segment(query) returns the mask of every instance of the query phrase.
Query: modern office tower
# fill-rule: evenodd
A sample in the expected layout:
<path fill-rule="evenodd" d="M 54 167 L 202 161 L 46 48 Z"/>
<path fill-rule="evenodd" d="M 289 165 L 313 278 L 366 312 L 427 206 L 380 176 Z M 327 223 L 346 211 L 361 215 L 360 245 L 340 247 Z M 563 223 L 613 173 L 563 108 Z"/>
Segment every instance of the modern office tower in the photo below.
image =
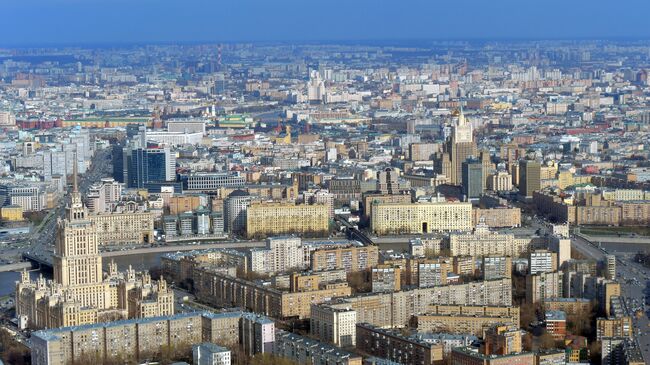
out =
<path fill-rule="evenodd" d="M 387 168 L 378 172 L 377 173 L 377 191 L 383 194 L 398 194 L 399 192 L 398 172 L 392 168 Z"/>
<path fill-rule="evenodd" d="M 539 191 L 541 188 L 541 166 L 539 162 L 531 160 L 522 160 L 519 164 L 520 177 L 519 188 L 519 194 L 524 197 L 532 197 L 534 191 Z"/>
<path fill-rule="evenodd" d="M 244 313 L 240 320 L 240 343 L 242 346 L 245 353 L 249 355 L 254 355 L 260 353 L 273 353 L 276 338 L 275 327 L 275 323 L 268 318 L 254 313 Z"/>
<path fill-rule="evenodd" d="M 228 348 L 211 343 L 204 343 L 193 346 L 192 350 L 193 356 L 193 365 L 231 365 L 231 353 Z"/>
<path fill-rule="evenodd" d="M 326 305 L 320 305 L 312 304 L 310 318 L 310 333 L 322 341 L 330 343 L 340 347 L 344 347 L 355 346 L 356 342 L 356 311 L 349 308 L 336 308 Z"/>
<path fill-rule="evenodd" d="M 259 238 L 273 235 L 294 234 L 301 234 L 318 237 L 322 237 L 327 236 L 329 228 L 329 207 L 323 204 L 316 204 L 312 205 L 281 202 L 252 202 L 246 212 L 246 235 L 250 238 Z"/>
<path fill-rule="evenodd" d="M 371 276 L 372 292 L 390 292 L 399 291 L 401 288 L 401 282 L 400 278 L 401 272 L 400 268 L 389 266 L 391 265 L 379 265 L 371 269 Z"/>
<path fill-rule="evenodd" d="M 487 183 L 487 189 L 491 191 L 501 192 L 502 191 L 508 191 L 512 190 L 512 176 L 506 171 L 500 171 L 488 176 Z"/>
<path fill-rule="evenodd" d="M 437 232 L 466 231 L 470 230 L 472 225 L 472 205 L 468 203 L 448 202 L 420 202 L 418 203 L 373 203 L 371 207 L 371 228 L 373 233 L 381 235 L 390 234 L 417 234 Z"/>
<path fill-rule="evenodd" d="M 232 234 L 240 234 L 246 232 L 247 215 L 247 211 L 253 199 L 253 197 L 245 191 L 241 190 L 236 190 L 229 195 L 224 202 L 225 224 L 226 231 Z"/>
<path fill-rule="evenodd" d="M 614 255 L 609 254 L 605 256 L 606 274 L 607 279 L 614 280 L 616 279 L 616 256 Z"/>
<path fill-rule="evenodd" d="M 284 272 L 290 269 L 301 270 L 305 267 L 304 256 L 301 237 L 287 236 L 285 237 L 275 237 L 266 239 L 266 248 L 262 249 L 252 249 L 246 253 L 249 257 L 247 271 L 263 274 L 270 274 Z"/>
<path fill-rule="evenodd" d="M 470 158 L 462 163 L 462 191 L 466 200 L 474 200 L 480 198 L 484 191 L 483 186 L 484 186 L 483 167 L 480 160 Z"/>
<path fill-rule="evenodd" d="M 482 260 L 482 268 L 483 276 L 484 280 L 490 280 L 504 278 L 511 278 L 512 274 L 512 261 L 511 257 L 507 256 L 485 256 Z"/>
<path fill-rule="evenodd" d="M 57 223 L 57 230 L 53 265 L 54 273 L 52 282 L 47 282 L 41 277 L 35 282 L 31 281 L 26 270 L 21 276 L 21 280 L 16 283 L 16 317 L 25 319 L 29 328 L 48 328 L 95 323 L 110 318 L 138 318 L 174 314 L 174 295 L 164 280 L 153 281 L 148 273 L 137 273 L 131 269 L 123 273 L 118 273 L 116 264 L 110 263 L 108 273 L 105 278 L 102 271 L 102 260 L 98 248 L 98 232 L 97 223 L 90 219 L 87 208 L 83 204 L 77 185 L 76 163 L 75 162 L 73 190 L 70 203 L 66 208 L 65 218 Z"/>
<path fill-rule="evenodd" d="M 466 121 L 463 111 L 460 110 L 458 117 L 452 127 L 451 135 L 444 146 L 443 152 L 439 153 L 434 156 L 434 165 L 437 173 L 440 173 L 448 177 L 451 184 L 459 186 L 462 182 L 462 163 L 472 156 L 478 156 L 477 146 L 473 140 L 473 129 L 471 124 Z"/>
<path fill-rule="evenodd" d="M 534 250 L 529 253 L 528 261 L 529 275 L 535 275 L 541 273 L 545 273 L 552 272 L 557 270 L 557 253 L 546 250 Z"/>
<path fill-rule="evenodd" d="M 162 148 L 149 148 L 133 147 L 133 145 L 129 145 L 123 149 L 121 166 L 122 164 L 123 170 L 122 177 L 125 183 L 128 188 L 145 188 L 147 183 L 157 182 L 174 181 L 176 177 L 175 172 L 176 159 L 175 156 L 168 147 Z"/>

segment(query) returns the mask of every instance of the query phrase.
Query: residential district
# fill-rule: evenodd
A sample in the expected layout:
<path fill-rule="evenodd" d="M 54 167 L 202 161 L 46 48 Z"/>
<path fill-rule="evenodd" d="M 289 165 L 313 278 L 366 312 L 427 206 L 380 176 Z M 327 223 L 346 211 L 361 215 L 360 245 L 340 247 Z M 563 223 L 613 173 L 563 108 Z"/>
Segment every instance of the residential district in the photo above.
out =
<path fill-rule="evenodd" d="M 650 46 L 634 42 L 456 42 L 409 45 L 266 44 L 160 45 L 101 48 L 0 48 L 0 363 L 44 365 L 111 364 L 150 364 L 477 365 L 642 364 L 650 362 L 650 280 Z"/>

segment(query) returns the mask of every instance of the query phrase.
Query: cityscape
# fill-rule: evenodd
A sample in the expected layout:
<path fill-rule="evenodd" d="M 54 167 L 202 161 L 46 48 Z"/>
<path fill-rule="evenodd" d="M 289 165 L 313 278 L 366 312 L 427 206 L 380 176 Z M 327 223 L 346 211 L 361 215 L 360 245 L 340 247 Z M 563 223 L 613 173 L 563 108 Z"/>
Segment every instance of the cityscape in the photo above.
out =
<path fill-rule="evenodd" d="M 227 365 L 473 365 L 650 364 L 650 40 L 630 38 L 576 39 L 436 38 L 413 40 L 249 40 L 124 42 L 112 44 L 65 41 L 17 46 L 0 36 L 0 365 L 148 364 Z"/>

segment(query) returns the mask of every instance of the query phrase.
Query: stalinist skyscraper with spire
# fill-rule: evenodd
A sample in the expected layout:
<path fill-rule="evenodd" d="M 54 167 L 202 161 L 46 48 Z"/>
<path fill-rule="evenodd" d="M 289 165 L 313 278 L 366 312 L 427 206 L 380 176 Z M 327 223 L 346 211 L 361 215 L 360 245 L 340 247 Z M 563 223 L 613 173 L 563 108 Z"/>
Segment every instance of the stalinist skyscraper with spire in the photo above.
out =
<path fill-rule="evenodd" d="M 471 124 L 466 121 L 462 108 L 455 115 L 454 122 L 452 126 L 451 134 L 444 146 L 443 153 L 437 153 L 434 157 L 434 168 L 436 172 L 445 175 L 451 184 L 459 186 L 462 182 L 462 164 L 466 161 L 468 157 L 478 157 L 477 146 L 473 138 L 473 129 Z"/>
<path fill-rule="evenodd" d="M 167 287 L 165 280 L 153 281 L 147 272 L 136 272 L 130 268 L 125 272 L 118 272 L 116 264 L 111 262 L 105 274 L 102 269 L 102 260 L 98 248 L 99 244 L 96 224 L 88 218 L 88 209 L 84 206 L 77 184 L 77 171 L 75 162 L 73 181 L 73 188 L 64 218 L 58 221 L 53 263 L 54 275 L 53 280 L 46 281 L 43 276 L 32 282 L 27 272 L 23 272 L 21 279 L 16 285 L 16 314 L 18 318 L 27 323 L 27 327 L 34 329 L 79 325 L 126 318 L 137 318 L 168 315 L 174 314 L 174 302 L 173 291 Z"/>

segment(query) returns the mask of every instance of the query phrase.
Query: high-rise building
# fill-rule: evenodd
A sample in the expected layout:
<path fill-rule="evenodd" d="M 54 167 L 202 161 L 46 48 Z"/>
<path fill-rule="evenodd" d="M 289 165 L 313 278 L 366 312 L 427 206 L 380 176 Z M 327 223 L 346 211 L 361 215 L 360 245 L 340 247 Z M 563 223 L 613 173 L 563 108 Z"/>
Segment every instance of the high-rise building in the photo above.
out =
<path fill-rule="evenodd" d="M 473 139 L 473 129 L 471 124 L 466 121 L 463 111 L 460 110 L 458 117 L 452 127 L 451 134 L 445 145 L 442 153 L 437 153 L 434 157 L 434 164 L 436 172 L 444 175 L 448 177 L 451 184 L 459 186 L 462 182 L 462 163 L 472 156 L 478 157 L 477 147 Z"/>
<path fill-rule="evenodd" d="M 136 273 L 132 268 L 123 273 L 118 273 L 116 263 L 110 263 L 108 273 L 105 278 L 102 271 L 102 260 L 98 248 L 98 232 L 97 223 L 90 218 L 77 187 L 76 163 L 75 162 L 73 190 L 70 203 L 66 208 L 65 219 L 58 221 L 53 264 L 54 273 L 52 282 L 47 282 L 41 277 L 35 282 L 31 281 L 27 272 L 23 272 L 21 279 L 16 285 L 16 316 L 26 321 L 28 328 L 49 328 L 97 323 L 109 318 L 138 318 L 174 314 L 174 294 L 163 279 L 157 282 L 153 281 L 148 273 Z"/>
<path fill-rule="evenodd" d="M 240 323 L 240 342 L 245 353 L 249 355 L 254 355 L 260 353 L 272 353 L 274 349 L 275 337 L 275 323 L 267 317 L 261 316 L 254 313 L 244 313 L 241 318 Z"/>
<path fill-rule="evenodd" d="M 529 275 L 535 275 L 541 273 L 545 273 L 552 272 L 557 270 L 557 253 L 546 250 L 535 250 L 529 253 L 528 261 Z"/>
<path fill-rule="evenodd" d="M 462 191 L 466 200 L 474 200 L 480 198 L 484 191 L 484 185 L 483 166 L 479 160 L 471 158 L 462 163 Z"/>
<path fill-rule="evenodd" d="M 377 172 L 377 191 L 383 194 L 398 194 L 399 192 L 398 172 L 392 168 L 387 168 Z"/>
<path fill-rule="evenodd" d="M 247 220 L 247 211 L 253 198 L 250 194 L 243 190 L 235 190 L 224 200 L 224 214 L 225 228 L 227 232 L 239 234 L 245 232 Z"/>
<path fill-rule="evenodd" d="M 150 148 L 134 147 L 131 144 L 123 149 L 121 166 L 123 167 L 122 177 L 125 183 L 128 188 L 141 188 L 146 187 L 146 183 L 170 181 L 174 181 L 176 177 L 175 173 L 176 157 L 168 147 L 162 148 Z"/>
<path fill-rule="evenodd" d="M 502 278 L 511 278 L 512 274 L 512 261 L 511 257 L 505 256 L 484 256 L 482 262 L 482 268 L 484 280 L 490 280 Z"/>
<path fill-rule="evenodd" d="M 356 311 L 349 308 L 334 308 L 325 304 L 321 305 L 312 304 L 310 318 L 310 332 L 321 340 L 341 347 L 347 347 L 356 345 Z"/>
<path fill-rule="evenodd" d="M 192 352 L 193 354 L 193 365 L 231 365 L 231 351 L 225 347 L 217 345 L 213 343 L 203 343 L 198 345 L 193 346 Z"/>
<path fill-rule="evenodd" d="M 541 189 L 541 166 L 539 162 L 531 160 L 521 160 L 519 166 L 520 175 L 519 188 L 519 194 L 524 197 L 532 197 L 534 191 L 537 191 Z"/>

